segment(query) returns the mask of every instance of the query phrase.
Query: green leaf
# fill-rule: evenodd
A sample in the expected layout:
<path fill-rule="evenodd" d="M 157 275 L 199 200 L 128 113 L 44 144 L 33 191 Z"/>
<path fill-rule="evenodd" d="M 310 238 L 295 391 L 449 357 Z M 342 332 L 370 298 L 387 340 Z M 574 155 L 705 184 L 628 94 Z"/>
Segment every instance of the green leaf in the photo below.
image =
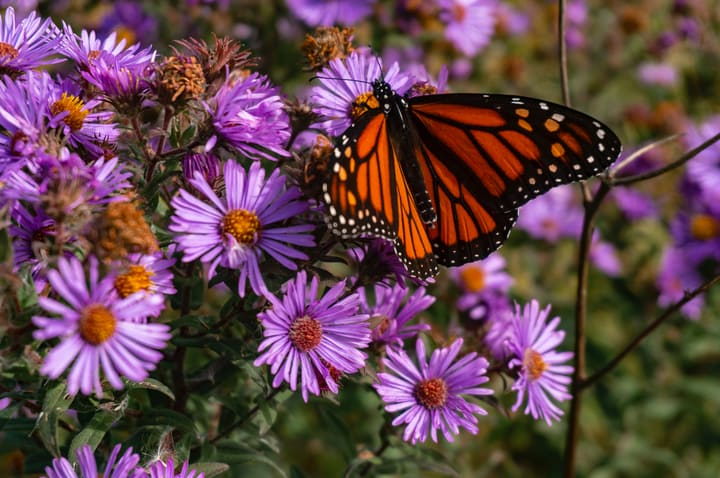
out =
<path fill-rule="evenodd" d="M 43 400 L 42 410 L 37 419 L 36 424 L 36 428 L 39 437 L 48 451 L 54 456 L 60 456 L 60 452 L 57 439 L 58 423 L 60 416 L 65 413 L 73 401 L 73 397 L 67 396 L 67 388 L 64 382 L 60 382 L 47 391 Z"/>
<path fill-rule="evenodd" d="M 102 439 L 119 417 L 118 414 L 105 410 L 100 410 L 95 414 L 86 427 L 77 434 L 71 442 L 68 456 L 73 463 L 77 462 L 76 453 L 77 448 L 87 444 L 94 450 L 98 446 Z"/>
<path fill-rule="evenodd" d="M 204 473 L 205 478 L 210 478 L 221 475 L 230 469 L 229 465 L 225 463 L 215 462 L 200 462 L 192 465 L 188 470 L 196 470 L 197 474 Z"/>
<path fill-rule="evenodd" d="M 189 433 L 193 435 L 197 435 L 198 431 L 192 418 L 172 410 L 161 408 L 153 408 L 146 410 L 145 414 L 149 422 L 157 424 L 169 425 L 179 430 Z"/>
<path fill-rule="evenodd" d="M 128 390 L 141 389 L 153 390 L 159 392 L 163 394 L 172 400 L 175 400 L 175 396 L 171 389 L 163 383 L 155 379 L 151 378 L 148 378 L 140 382 L 136 382 L 127 380 L 124 380 L 125 385 Z"/>

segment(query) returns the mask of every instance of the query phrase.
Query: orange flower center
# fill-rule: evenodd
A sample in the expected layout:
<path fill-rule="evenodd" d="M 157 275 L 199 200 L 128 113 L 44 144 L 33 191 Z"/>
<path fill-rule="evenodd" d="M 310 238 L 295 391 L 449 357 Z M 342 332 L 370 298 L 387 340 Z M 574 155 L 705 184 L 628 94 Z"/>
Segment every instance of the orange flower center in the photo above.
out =
<path fill-rule="evenodd" d="M 460 272 L 461 279 L 466 289 L 471 292 L 478 292 L 484 289 L 485 285 L 485 279 L 486 275 L 484 270 L 477 266 L 465 266 Z"/>
<path fill-rule="evenodd" d="M 0 57 L 5 56 L 9 56 L 11 60 L 12 59 L 16 59 L 19 54 L 18 50 L 11 45 L 7 43 L 3 42 L 0 42 Z"/>
<path fill-rule="evenodd" d="M 124 298 L 136 292 L 143 290 L 149 290 L 152 284 L 151 278 L 154 273 L 141 265 L 131 265 L 126 273 L 118 276 L 114 282 L 115 288 L 121 297 Z"/>
<path fill-rule="evenodd" d="M 317 320 L 308 316 L 304 316 L 295 320 L 290 327 L 289 338 L 295 347 L 302 352 L 308 352 L 314 349 L 320 344 L 322 337 L 322 324 Z"/>
<path fill-rule="evenodd" d="M 85 118 L 89 112 L 84 109 L 84 102 L 75 96 L 63 93 L 60 99 L 53 103 L 50 108 L 51 114 L 56 115 L 65 112 L 69 113 L 63 120 L 71 129 L 74 132 L 82 128 Z"/>
<path fill-rule="evenodd" d="M 380 104 L 376 97 L 374 96 L 372 92 L 366 92 L 358 96 L 352 104 L 350 112 L 350 115 L 353 120 L 357 119 L 363 114 L 369 110 L 379 108 Z"/>
<path fill-rule="evenodd" d="M 99 345 L 105 342 L 114 335 L 116 328 L 116 320 L 112 312 L 102 304 L 92 304 L 85 307 L 82 312 L 79 324 L 80 334 L 83 339 L 88 343 L 92 345 Z"/>
<path fill-rule="evenodd" d="M 547 363 L 543 359 L 541 354 L 531 349 L 527 349 L 524 354 L 523 365 L 529 377 L 532 381 L 539 379 L 548 367 Z"/>
<path fill-rule="evenodd" d="M 233 236 L 239 244 L 251 244 L 255 242 L 257 233 L 260 228 L 260 221 L 255 213 L 242 209 L 238 209 L 231 211 L 224 216 L 222 223 L 222 235 L 229 234 Z"/>
<path fill-rule="evenodd" d="M 716 238 L 720 235 L 720 222 L 709 214 L 695 214 L 691 219 L 690 228 L 691 235 L 698 240 L 708 240 Z"/>
<path fill-rule="evenodd" d="M 418 403 L 429 409 L 435 409 L 444 406 L 447 400 L 448 391 L 446 382 L 441 378 L 435 378 L 431 379 L 425 380 L 415 385 L 414 395 Z"/>

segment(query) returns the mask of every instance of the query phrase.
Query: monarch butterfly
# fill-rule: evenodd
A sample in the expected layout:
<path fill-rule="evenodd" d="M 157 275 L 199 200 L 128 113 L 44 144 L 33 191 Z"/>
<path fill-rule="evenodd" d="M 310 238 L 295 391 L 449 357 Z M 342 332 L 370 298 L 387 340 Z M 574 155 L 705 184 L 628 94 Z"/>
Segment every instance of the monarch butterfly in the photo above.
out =
<path fill-rule="evenodd" d="M 616 135 L 601 122 L 579 111 L 541 99 L 494 94 L 438 94 L 408 98 L 399 96 L 382 77 L 371 83 L 375 101 L 336 141 L 327 168 L 327 176 L 322 185 L 322 197 L 327 206 L 329 229 L 344 238 L 379 237 L 392 242 L 396 253 L 411 277 L 426 279 L 437 274 L 440 265 L 456 266 L 486 257 L 506 240 L 517 217 L 518 207 L 555 186 L 587 178 L 603 171 L 618 157 L 622 147 Z"/>

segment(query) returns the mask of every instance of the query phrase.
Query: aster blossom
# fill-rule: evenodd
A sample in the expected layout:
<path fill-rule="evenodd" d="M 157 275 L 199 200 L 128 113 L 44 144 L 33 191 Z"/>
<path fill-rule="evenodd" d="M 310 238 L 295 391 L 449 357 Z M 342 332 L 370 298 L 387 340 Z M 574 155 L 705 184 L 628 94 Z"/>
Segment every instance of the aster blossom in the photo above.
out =
<path fill-rule="evenodd" d="M 90 445 L 85 444 L 76 450 L 78 473 L 67 458 L 61 457 L 53 459 L 51 467 L 45 467 L 46 478 L 99 478 L 97 463 Z M 145 478 L 147 474 L 138 464 L 140 459 L 139 455 L 133 451 L 131 446 L 119 457 L 122 445 L 117 443 L 113 448 L 101 478 Z"/>
<path fill-rule="evenodd" d="M 511 390 L 517 391 L 517 399 L 511 410 L 517 411 L 527 397 L 527 402 L 524 412 L 537 420 L 542 419 L 550 426 L 553 420 L 559 420 L 563 412 L 553 401 L 559 402 L 572 398 L 568 392 L 573 366 L 562 365 L 573 357 L 573 352 L 559 352 L 555 349 L 561 344 L 565 336 L 564 331 L 556 330 L 561 318 L 556 317 L 547 322 L 551 306 L 541 310 L 539 304 L 535 299 L 522 308 L 516 304 L 515 313 L 512 319 L 512 335 L 506 340 L 510 357 L 509 368 L 518 370 L 518 377 Z"/>
<path fill-rule="evenodd" d="M 198 472 L 194 469 L 190 469 L 189 462 L 186 460 L 177 474 L 175 473 L 174 460 L 171 458 L 165 461 L 159 461 L 152 464 L 149 468 L 149 478 L 204 478 L 205 474 L 201 472 Z"/>
<path fill-rule="evenodd" d="M 457 302 L 458 310 L 466 311 L 471 320 L 482 320 L 491 319 L 495 313 L 500 313 L 509 308 L 508 293 L 515 280 L 505 271 L 506 261 L 499 253 L 493 253 L 485 259 L 449 269 L 450 276 L 457 285 L 461 288 L 462 292 Z"/>
<path fill-rule="evenodd" d="M 174 211 L 169 228 L 175 235 L 179 250 L 183 252 L 183 262 L 199 259 L 204 263 L 209 263 L 209 278 L 214 277 L 218 266 L 240 270 L 238 294 L 244 296 L 248 280 L 254 292 L 259 295 L 269 293 L 259 268 L 263 254 L 269 255 L 284 267 L 293 270 L 297 267 L 293 260 L 307 259 L 307 255 L 290 246 L 310 247 L 315 244 L 311 233 L 315 226 L 305 224 L 284 226 L 282 222 L 307 212 L 309 205 L 300 199 L 300 190 L 295 187 L 286 187 L 285 180 L 277 168 L 267 177 L 259 162 L 253 162 L 248 171 L 231 159 L 224 165 L 225 197 L 219 197 L 199 171 L 189 183 L 211 203 L 204 202 L 182 189 L 171 202 Z"/>
<path fill-rule="evenodd" d="M 412 293 L 400 283 L 390 287 L 382 283 L 374 285 L 374 305 L 370 304 L 366 288 L 359 288 L 358 292 L 361 303 L 361 311 L 370 315 L 371 324 L 377 323 L 372 331 L 372 342 L 402 346 L 403 340 L 415 336 L 421 331 L 429 330 L 431 328 L 429 324 L 408 325 L 408 322 L 435 302 L 435 297 L 426 294 L 425 287 L 420 287 Z"/>
<path fill-rule="evenodd" d="M 335 25 L 337 24 L 346 25 L 352 25 L 360 21 L 366 17 L 371 13 L 376 0 L 287 0 L 288 7 L 293 14 L 311 27 Z"/>
<path fill-rule="evenodd" d="M 48 353 L 40 369 L 41 373 L 53 379 L 58 378 L 66 369 L 71 368 L 68 377 L 68 392 L 73 396 L 79 391 L 87 395 L 93 393 L 102 397 L 102 386 L 100 380 L 100 369 L 113 388 L 120 389 L 124 386 L 120 375 L 134 381 L 144 380 L 163 356 L 161 351 L 170 337 L 168 325 L 145 323 L 150 311 L 157 307 L 158 296 L 135 294 L 120 300 L 114 288 L 114 275 L 100 276 L 98 261 L 92 257 L 88 260 L 89 270 L 86 275 L 82 262 L 74 257 L 67 259 L 61 256 L 58 260 L 58 268 L 47 271 L 47 278 L 54 292 L 63 301 L 48 297 L 38 297 L 40 308 L 59 317 L 34 316 L 32 320 L 37 329 L 32 336 L 37 340 L 48 340 L 59 337 L 61 342 Z"/>
<path fill-rule="evenodd" d="M 71 26 L 63 22 L 63 30 L 64 36 L 61 50 L 64 55 L 73 60 L 79 69 L 88 70 L 92 64 L 100 58 L 121 68 L 127 68 L 144 67 L 155 61 L 156 52 L 150 47 L 142 49 L 139 43 L 128 46 L 125 39 L 117 39 L 117 32 L 113 31 L 103 41 L 99 38 L 95 31 L 83 29 L 80 35 L 75 34 Z"/>
<path fill-rule="evenodd" d="M 360 351 L 369 344 L 371 337 L 366 314 L 358 313 L 360 301 L 356 293 L 344 296 L 345 290 L 345 281 L 338 282 L 318 299 L 319 282 L 316 276 L 308 283 L 306 271 L 301 271 L 283 286 L 283 295 L 280 299 L 272 295 L 266 296 L 273 307 L 257 315 L 264 328 L 264 339 L 258 347 L 259 357 L 253 362 L 256 367 L 267 363 L 274 378 L 272 383 L 275 388 L 286 381 L 293 391 L 300 387 L 303 400 L 307 402 L 310 393 L 317 395 L 326 390 L 338 394 L 340 375 L 354 373 L 364 366 L 367 355 Z"/>
<path fill-rule="evenodd" d="M 38 67 L 63 61 L 61 58 L 50 58 L 56 51 L 62 38 L 59 29 L 52 23 L 51 19 L 43 19 L 37 16 L 36 12 L 32 12 L 18 24 L 16 20 L 13 6 L 6 8 L 4 18 L 0 16 L 0 76 L 7 75 L 11 77 L 17 77 L 26 72 Z"/>
<path fill-rule="evenodd" d="M 473 56 L 482 50 L 489 42 L 493 34 L 496 20 L 497 0 L 439 0 L 440 12 L 439 18 L 446 24 L 445 33 L 446 38 L 461 52 L 467 56 Z"/>
<path fill-rule="evenodd" d="M 37 293 L 42 291 L 46 284 L 45 271 L 48 264 L 49 249 L 55 234 L 55 221 L 49 217 L 40 209 L 36 211 L 32 208 L 28 208 L 16 201 L 12 206 L 10 212 L 12 223 L 8 229 L 13 245 L 13 252 L 14 270 L 18 271 L 21 267 L 29 267 Z"/>
<path fill-rule="evenodd" d="M 173 275 L 170 269 L 177 261 L 171 257 L 175 248 L 174 244 L 169 248 L 166 259 L 163 251 L 157 251 L 152 254 L 130 253 L 125 261 L 116 261 L 113 265 L 114 272 L 117 274 L 114 281 L 115 288 L 121 299 L 137 293 L 149 295 L 157 295 L 162 300 L 158 301 L 159 307 L 148 315 L 158 316 L 164 307 L 164 296 L 176 293 L 176 289 L 173 285 Z"/>
<path fill-rule="evenodd" d="M 404 94 L 412 85 L 414 81 L 413 77 L 401 72 L 397 62 L 394 63 L 383 73 L 382 58 L 353 51 L 346 59 L 335 58 L 318 73 L 319 85 L 312 88 L 310 95 L 311 102 L 316 105 L 316 112 L 325 118 L 322 126 L 331 135 L 338 135 L 348 128 L 352 122 L 370 107 L 379 107 L 378 101 L 372 94 L 372 83 L 381 78 L 391 86 L 393 90 L 399 94 Z"/>
<path fill-rule="evenodd" d="M 219 138 L 226 145 L 236 149 L 248 157 L 276 160 L 276 156 L 288 157 L 286 144 L 290 137 L 289 117 L 285 111 L 283 100 L 278 94 L 279 88 L 271 86 L 268 78 L 257 73 L 253 73 L 243 78 L 230 76 L 216 94 L 212 101 L 206 107 L 212 119 L 212 123 L 216 133 L 206 146 L 207 151 L 211 150 Z"/>
<path fill-rule="evenodd" d="M 491 395 L 493 391 L 479 386 L 490 380 L 486 374 L 488 363 L 486 359 L 472 352 L 455 361 L 463 344 L 463 339 L 456 339 L 450 346 L 434 350 L 428 362 L 425 346 L 422 340 L 418 338 L 416 345 L 417 363 L 411 359 L 404 350 L 389 347 L 383 363 L 389 372 L 378 373 L 378 383 L 373 386 L 386 404 L 385 410 L 391 413 L 402 412 L 392 422 L 393 427 L 406 424 L 402 439 L 411 443 L 424 442 L 428 436 L 437 443 L 437 431 L 440 430 L 448 441 L 454 441 L 454 435 L 459 434 L 460 428 L 464 428 L 474 435 L 478 432 L 478 420 L 476 416 L 488 414 L 482 407 L 466 400 L 465 396 Z"/>

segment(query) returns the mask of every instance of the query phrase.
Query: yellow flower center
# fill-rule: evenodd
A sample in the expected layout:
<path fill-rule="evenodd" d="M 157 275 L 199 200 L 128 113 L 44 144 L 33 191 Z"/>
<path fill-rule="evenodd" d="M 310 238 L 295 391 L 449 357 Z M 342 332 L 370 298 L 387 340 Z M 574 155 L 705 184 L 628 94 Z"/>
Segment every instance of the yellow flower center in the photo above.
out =
<path fill-rule="evenodd" d="M 484 289 L 485 285 L 485 271 L 481 268 L 477 266 L 465 266 L 460 272 L 461 279 L 466 289 L 471 292 L 478 292 Z"/>
<path fill-rule="evenodd" d="M 153 272 L 140 265 L 131 265 L 126 273 L 118 276 L 114 281 L 115 288 L 121 297 L 124 298 L 136 292 L 143 290 L 149 290 L 152 284 L 151 277 L 153 276 Z"/>
<path fill-rule="evenodd" d="M 116 327 L 116 320 L 112 312 L 102 304 L 91 304 L 83 309 L 79 323 L 80 335 L 86 342 L 92 345 L 99 345 L 105 342 L 114 335 Z"/>
<path fill-rule="evenodd" d="M 543 359 L 541 354 L 531 349 L 527 349 L 524 354 L 523 365 L 529 378 L 533 381 L 539 379 L 548 367 L 547 363 Z"/>
<path fill-rule="evenodd" d="M 444 406 L 447 400 L 448 391 L 446 382 L 441 378 L 433 378 L 418 383 L 415 388 L 414 395 L 418 403 L 429 409 L 435 409 Z"/>
<path fill-rule="evenodd" d="M 3 42 L 0 42 L 0 57 L 7 56 L 11 57 L 9 58 L 12 59 L 16 59 L 19 54 L 18 50 L 11 45 L 7 43 Z"/>
<path fill-rule="evenodd" d="M 84 109 L 84 104 L 82 100 L 75 96 L 67 93 L 63 93 L 60 99 L 53 103 L 50 108 L 51 114 L 56 115 L 65 112 L 69 113 L 63 120 L 71 129 L 74 132 L 82 128 L 85 118 L 89 112 Z"/>
<path fill-rule="evenodd" d="M 232 235 L 238 243 L 245 244 L 251 244 L 255 242 L 257 232 L 260 228 L 260 221 L 255 213 L 242 209 L 236 209 L 227 213 L 223 219 L 221 227 L 221 231 L 223 235 L 228 234 Z"/>
<path fill-rule="evenodd" d="M 716 238 L 720 235 L 720 222 L 709 214 L 695 214 L 691 219 L 690 228 L 691 235 L 698 240 L 708 240 Z"/>
<path fill-rule="evenodd" d="M 322 337 L 322 324 L 317 320 L 308 316 L 304 316 L 295 320 L 290 327 L 289 336 L 290 340 L 296 348 L 302 352 L 307 352 L 312 350 L 320 344 Z"/>
<path fill-rule="evenodd" d="M 352 104 L 350 112 L 350 115 L 353 120 L 355 120 L 370 109 L 375 109 L 381 107 L 379 102 L 372 92 L 366 92 L 358 96 Z"/>

